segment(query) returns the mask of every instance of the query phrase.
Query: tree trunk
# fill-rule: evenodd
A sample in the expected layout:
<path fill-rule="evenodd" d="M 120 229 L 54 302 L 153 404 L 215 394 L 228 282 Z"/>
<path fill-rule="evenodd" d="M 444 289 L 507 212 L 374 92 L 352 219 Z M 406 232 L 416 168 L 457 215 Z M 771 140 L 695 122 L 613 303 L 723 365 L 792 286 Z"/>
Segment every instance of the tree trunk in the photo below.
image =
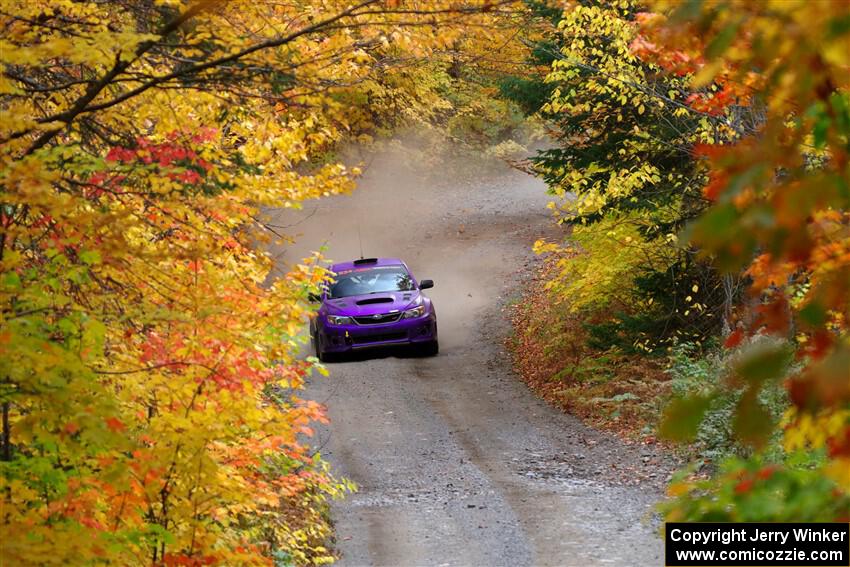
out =
<path fill-rule="evenodd" d="M 11 445 L 11 436 L 9 419 L 10 407 L 10 402 L 3 402 L 2 407 L 2 458 L 3 461 L 11 461 L 12 450 Z"/>

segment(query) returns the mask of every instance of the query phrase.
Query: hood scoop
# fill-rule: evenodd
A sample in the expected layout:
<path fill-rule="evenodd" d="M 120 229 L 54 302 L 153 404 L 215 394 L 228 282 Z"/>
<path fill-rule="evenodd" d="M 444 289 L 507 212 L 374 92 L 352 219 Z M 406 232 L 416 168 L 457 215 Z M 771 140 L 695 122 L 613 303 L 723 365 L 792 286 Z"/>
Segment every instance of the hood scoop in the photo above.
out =
<path fill-rule="evenodd" d="M 379 297 L 375 298 L 370 298 L 361 300 L 356 302 L 356 305 L 360 306 L 365 305 L 377 304 L 384 303 L 393 303 L 394 299 L 390 297 Z"/>

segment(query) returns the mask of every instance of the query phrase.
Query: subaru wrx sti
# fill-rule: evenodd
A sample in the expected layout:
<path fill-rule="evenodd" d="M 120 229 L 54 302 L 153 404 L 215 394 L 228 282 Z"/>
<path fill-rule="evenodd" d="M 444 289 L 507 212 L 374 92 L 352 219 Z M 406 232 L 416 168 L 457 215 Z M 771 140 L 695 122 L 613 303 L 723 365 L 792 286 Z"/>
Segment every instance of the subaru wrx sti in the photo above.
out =
<path fill-rule="evenodd" d="M 436 312 L 432 301 L 421 292 L 434 286 L 433 281 L 428 279 L 417 281 L 405 263 L 397 258 L 367 258 L 333 265 L 329 268 L 335 273 L 334 280 L 327 285 L 320 297 L 313 297 L 322 304 L 310 324 L 311 341 L 316 355 L 321 361 L 331 361 L 340 355 L 362 349 L 392 346 L 410 346 L 427 355 L 436 355 L 439 349 Z"/>

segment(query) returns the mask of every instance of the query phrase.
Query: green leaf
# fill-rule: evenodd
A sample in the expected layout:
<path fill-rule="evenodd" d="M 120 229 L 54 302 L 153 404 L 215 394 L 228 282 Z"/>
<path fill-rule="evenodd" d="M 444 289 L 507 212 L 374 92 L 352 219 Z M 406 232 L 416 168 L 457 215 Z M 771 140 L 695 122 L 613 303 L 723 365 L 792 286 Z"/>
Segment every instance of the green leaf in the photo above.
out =
<path fill-rule="evenodd" d="M 737 406 L 733 425 L 736 436 L 744 443 L 755 448 L 760 448 L 767 442 L 774 428 L 773 417 L 765 406 L 757 400 L 756 390 L 750 388 L 741 398 Z"/>
<path fill-rule="evenodd" d="M 104 342 L 106 331 L 106 326 L 100 321 L 92 319 L 86 323 L 83 334 L 83 343 L 96 351 L 101 351 Z"/>
<path fill-rule="evenodd" d="M 730 226 L 734 226 L 739 216 L 739 212 L 733 204 L 725 203 L 714 207 L 704 214 L 702 218 L 692 227 L 692 236 L 696 239 L 716 246 L 721 243 L 728 237 L 727 232 Z"/>
<path fill-rule="evenodd" d="M 827 320 L 827 312 L 821 304 L 816 301 L 812 301 L 803 307 L 799 312 L 799 316 L 802 321 L 812 326 L 817 327 L 824 325 Z"/>
<path fill-rule="evenodd" d="M 727 25 L 714 37 L 706 48 L 705 52 L 707 57 L 712 59 L 723 54 L 730 45 L 737 33 L 740 23 L 736 21 Z"/>
<path fill-rule="evenodd" d="M 674 399 L 665 409 L 664 416 L 660 428 L 661 436 L 674 441 L 688 441 L 693 439 L 696 435 L 705 413 L 708 409 L 714 397 L 710 396 L 694 396 Z"/>
<path fill-rule="evenodd" d="M 10 271 L 3 275 L 3 287 L 7 290 L 16 290 L 21 288 L 21 281 L 19 276 L 15 271 Z"/>
<path fill-rule="evenodd" d="M 754 386 L 759 387 L 766 381 L 775 380 L 784 375 L 792 355 L 790 347 L 785 344 L 762 344 L 753 345 L 741 355 L 734 368 L 736 374 Z"/>
<path fill-rule="evenodd" d="M 68 318 L 64 317 L 58 321 L 57 325 L 62 332 L 67 336 L 75 335 L 77 332 L 77 326 L 75 322 Z"/>
<path fill-rule="evenodd" d="M 844 14 L 833 18 L 829 21 L 827 37 L 829 39 L 837 38 L 850 32 L 850 14 Z"/>
<path fill-rule="evenodd" d="M 88 265 L 92 265 L 101 263 L 101 255 L 99 251 L 93 250 L 87 250 L 79 253 L 79 259 L 84 263 Z"/>
<path fill-rule="evenodd" d="M 675 22 L 681 22 L 695 19 L 701 12 L 703 8 L 702 5 L 703 4 L 702 0 L 685 0 L 677 5 L 675 10 L 671 16 L 671 20 Z"/>

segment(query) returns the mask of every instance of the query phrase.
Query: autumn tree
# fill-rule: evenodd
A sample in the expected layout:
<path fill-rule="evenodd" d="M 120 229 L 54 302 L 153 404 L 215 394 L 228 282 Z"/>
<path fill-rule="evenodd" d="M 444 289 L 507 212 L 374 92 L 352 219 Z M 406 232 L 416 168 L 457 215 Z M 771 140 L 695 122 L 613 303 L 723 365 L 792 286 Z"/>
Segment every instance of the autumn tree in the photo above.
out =
<path fill-rule="evenodd" d="M 820 2 L 816 9 L 805 3 L 758 4 L 731 2 L 709 3 L 691 11 L 656 2 L 657 13 L 647 16 L 643 33 L 647 39 L 642 56 L 657 62 L 670 72 L 690 75 L 692 84 L 714 86 L 714 92 L 694 102 L 726 111 L 733 106 L 753 108 L 751 128 L 726 144 L 710 143 L 699 148 L 700 164 L 709 179 L 702 192 L 712 205 L 686 233 L 711 261 L 729 273 L 744 269 L 750 280 L 749 300 L 725 346 L 735 349 L 729 377 L 717 390 L 732 387 L 741 391 L 733 426 L 739 437 L 756 451 L 752 457 L 729 462 L 718 477 L 706 482 L 678 482 L 670 489 L 678 498 L 670 508 L 668 517 L 698 520 L 848 520 L 850 516 L 850 344 L 848 337 L 850 266 L 850 159 L 850 97 L 847 71 L 850 51 L 850 8 L 843 2 Z M 688 438 L 717 392 L 679 400 L 668 409 L 667 432 L 676 437 Z M 791 404 L 781 423 L 774 423 L 760 401 L 760 392 L 776 383 L 785 385 Z M 786 455 L 777 462 L 768 462 L 760 450 L 774 437 L 780 437 Z"/>
<path fill-rule="evenodd" d="M 702 341 L 717 333 L 723 323 L 723 310 L 732 299 L 712 264 L 698 258 L 696 248 L 679 246 L 678 234 L 687 223 L 701 214 L 709 204 L 700 190 L 706 181 L 693 152 L 696 145 L 731 138 L 737 133 L 727 125 L 725 113 L 691 104 L 697 93 L 684 75 L 668 74 L 655 60 L 638 57 L 643 40 L 640 35 L 641 5 L 631 2 L 575 3 L 562 12 L 538 5 L 538 14 L 553 21 L 551 34 L 531 47 L 536 62 L 551 61 L 542 79 L 508 82 L 504 91 L 540 114 L 547 122 L 555 143 L 531 159 L 531 169 L 545 180 L 556 201 L 560 223 L 573 227 L 566 246 L 542 245 L 537 249 L 560 253 L 559 272 L 549 287 L 577 310 L 610 313 L 588 324 L 592 344 L 604 348 L 613 345 L 629 350 L 654 351 L 679 341 Z"/>
<path fill-rule="evenodd" d="M 308 314 L 305 298 L 328 275 L 311 259 L 268 284 L 271 260 L 257 245 L 278 235 L 258 219 L 261 206 L 297 206 L 302 200 L 351 190 L 358 170 L 317 158 L 344 138 L 368 132 L 374 116 L 392 114 L 370 96 L 375 85 L 387 85 L 397 62 L 421 61 L 457 41 L 470 21 L 486 41 L 489 19 L 503 9 L 502 3 L 313 2 L 277 3 L 213 0 L 103 3 L 5 0 L 0 5 L 2 75 L 0 79 L 0 302 L 0 394 L 2 425 L 0 492 L 3 555 L 18 564 L 118 563 L 187 564 L 317 563 L 331 561 L 322 502 L 346 489 L 304 441 L 312 421 L 324 419 L 320 406 L 297 396 L 315 361 L 298 359 L 299 332 Z M 392 90 L 392 97 L 406 96 L 407 81 Z M 407 99 L 427 105 L 427 96 Z"/>

